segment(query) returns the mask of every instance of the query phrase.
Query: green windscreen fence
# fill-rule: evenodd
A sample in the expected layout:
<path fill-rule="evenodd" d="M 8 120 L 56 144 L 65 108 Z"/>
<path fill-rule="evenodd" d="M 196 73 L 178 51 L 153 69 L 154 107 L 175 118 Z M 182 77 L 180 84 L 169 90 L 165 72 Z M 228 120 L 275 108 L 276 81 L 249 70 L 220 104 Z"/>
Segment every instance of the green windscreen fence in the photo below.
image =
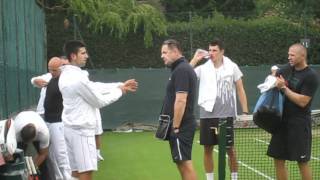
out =
<path fill-rule="evenodd" d="M 30 78 L 36 74 L 43 73 L 46 69 L 46 39 L 45 18 L 43 10 L 38 6 L 35 0 L 1 0 L 0 3 L 0 103 L 1 101 L 0 114 L 0 118 L 7 118 L 11 113 L 19 111 L 28 107 L 36 103 L 39 91 L 31 85 Z"/>
<path fill-rule="evenodd" d="M 130 93 L 124 96 L 117 102 L 101 109 L 104 129 L 113 129 L 125 123 L 157 124 L 157 120 L 165 93 L 166 84 L 169 78 L 170 73 L 170 69 L 135 69 L 98 69 L 89 71 L 91 80 L 103 82 L 111 82 L 124 81 L 131 78 L 135 78 L 139 83 L 139 90 L 135 93 Z M 247 96 L 250 111 L 251 113 L 260 94 L 259 90 L 257 89 L 257 85 L 264 82 L 265 78 L 270 72 L 270 66 L 260 66 L 256 67 L 250 66 L 243 66 L 245 67 L 240 67 L 244 75 L 243 81 Z M 320 109 L 320 88 L 319 88 L 313 102 L 312 109 Z M 320 73 L 320 66 L 311 66 L 314 68 Z M 196 116 L 198 113 L 196 110 Z"/>

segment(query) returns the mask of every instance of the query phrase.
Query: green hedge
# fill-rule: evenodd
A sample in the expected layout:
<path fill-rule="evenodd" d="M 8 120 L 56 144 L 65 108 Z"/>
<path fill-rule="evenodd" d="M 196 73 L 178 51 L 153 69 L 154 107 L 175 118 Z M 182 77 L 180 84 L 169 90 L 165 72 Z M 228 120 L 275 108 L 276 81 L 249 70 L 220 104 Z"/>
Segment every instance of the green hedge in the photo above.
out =
<path fill-rule="evenodd" d="M 301 23 L 297 23 L 276 17 L 272 17 L 253 20 L 228 19 L 216 14 L 212 19 L 193 18 L 192 23 L 179 23 L 169 24 L 168 31 L 168 37 L 155 37 L 151 48 L 144 48 L 143 35 L 137 34 L 131 34 L 122 39 L 113 38 L 106 34 L 97 34 L 90 32 L 84 24 L 79 25 L 83 39 L 88 46 L 92 64 L 96 68 L 120 68 L 137 67 L 141 68 L 156 67 L 163 67 L 163 63 L 160 57 L 160 47 L 163 40 L 170 38 L 174 38 L 178 40 L 182 43 L 186 56 L 189 60 L 196 48 L 207 48 L 207 45 L 213 37 L 219 37 L 225 41 L 226 46 L 226 50 L 225 54 L 241 65 L 253 65 L 283 63 L 287 63 L 287 50 L 289 45 L 293 43 L 298 42 L 303 38 L 305 33 L 311 40 L 311 48 L 309 48 L 309 63 L 315 64 L 319 64 L 320 38 L 320 30 L 316 27 L 306 27 Z M 63 21 L 66 15 L 61 13 L 47 13 L 48 57 L 56 56 L 62 54 L 62 46 L 65 41 L 73 38 L 74 33 L 72 23 L 68 30 L 63 28 Z"/>

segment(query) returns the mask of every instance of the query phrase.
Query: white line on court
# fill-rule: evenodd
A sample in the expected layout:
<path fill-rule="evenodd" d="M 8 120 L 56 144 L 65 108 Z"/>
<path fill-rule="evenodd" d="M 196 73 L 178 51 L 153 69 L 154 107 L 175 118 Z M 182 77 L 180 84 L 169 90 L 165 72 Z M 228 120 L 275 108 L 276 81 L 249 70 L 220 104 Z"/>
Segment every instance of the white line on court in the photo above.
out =
<path fill-rule="evenodd" d="M 267 175 L 252 167 L 246 164 L 241 161 L 238 161 L 239 164 L 252 171 L 263 177 L 264 177 L 269 180 L 274 180 L 274 179 Z M 213 150 L 217 153 L 220 152 L 216 149 Z M 228 157 L 227 154 L 226 157 Z"/>
<path fill-rule="evenodd" d="M 263 143 L 267 145 L 269 145 L 269 143 L 263 140 L 258 139 L 254 139 L 257 141 Z M 320 161 L 320 158 L 315 157 L 311 156 L 311 159 L 314 160 Z"/>
<path fill-rule="evenodd" d="M 238 161 L 239 164 L 249 169 L 263 177 L 264 177 L 269 180 L 274 180 L 274 178 L 272 178 L 269 176 L 259 171 L 254 168 L 253 168 L 250 166 L 240 161 Z"/>
<path fill-rule="evenodd" d="M 269 145 L 269 143 L 265 141 L 258 139 L 254 139 L 257 141 L 263 143 L 267 145 Z"/>

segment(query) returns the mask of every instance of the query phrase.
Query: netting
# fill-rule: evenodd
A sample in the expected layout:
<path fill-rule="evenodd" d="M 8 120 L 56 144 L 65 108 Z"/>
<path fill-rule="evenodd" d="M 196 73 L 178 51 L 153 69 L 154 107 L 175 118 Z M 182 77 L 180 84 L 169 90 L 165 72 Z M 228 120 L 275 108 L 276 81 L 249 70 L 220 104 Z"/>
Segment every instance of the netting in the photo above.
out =
<path fill-rule="evenodd" d="M 271 135 L 265 131 L 257 127 L 252 120 L 252 114 L 247 116 L 242 116 L 237 119 L 234 124 L 235 130 L 235 147 L 237 154 L 238 168 L 238 176 L 240 180 L 255 180 L 266 179 L 271 180 L 276 179 L 275 170 L 273 159 L 266 155 L 267 150 L 271 137 Z M 309 165 L 312 170 L 312 175 L 313 179 L 320 179 L 320 173 L 319 169 L 320 165 L 320 110 L 314 110 L 312 114 L 312 149 L 311 158 Z M 148 125 L 141 123 L 126 123 L 113 130 L 116 132 L 128 132 L 155 131 L 157 125 L 153 124 Z M 219 161 L 217 169 L 219 169 L 219 180 L 222 176 L 229 180 L 228 173 L 229 169 L 227 161 L 227 156 L 225 152 L 221 152 L 218 150 L 222 147 L 215 146 L 216 157 L 220 156 Z M 299 180 L 301 179 L 298 167 L 296 161 L 287 161 L 286 164 L 288 170 L 289 180 Z M 246 119 L 249 125 L 243 128 L 243 124 Z M 225 147 L 223 147 L 221 151 L 225 151 Z M 220 127 L 219 135 L 222 132 Z M 225 156 L 225 158 L 221 157 L 221 156 Z"/>
<path fill-rule="evenodd" d="M 271 135 L 265 131 L 255 126 L 252 120 L 252 116 L 245 116 L 242 120 L 236 121 L 235 126 L 235 146 L 237 154 L 238 168 L 239 166 L 238 173 L 239 179 L 251 180 L 264 179 L 270 179 L 268 180 L 276 179 L 274 163 L 273 159 L 266 155 L 267 150 L 271 137 Z M 320 111 L 318 110 L 312 112 L 312 148 L 311 159 L 309 164 L 312 169 L 312 175 L 313 179 L 320 179 L 320 173 L 319 169 L 320 165 Z M 286 164 L 288 170 L 289 180 L 297 180 L 301 179 L 297 162 L 293 161 L 287 161 Z M 245 119 L 249 121 L 249 128 L 242 128 L 242 123 Z M 228 171 L 228 166 L 225 170 Z"/>

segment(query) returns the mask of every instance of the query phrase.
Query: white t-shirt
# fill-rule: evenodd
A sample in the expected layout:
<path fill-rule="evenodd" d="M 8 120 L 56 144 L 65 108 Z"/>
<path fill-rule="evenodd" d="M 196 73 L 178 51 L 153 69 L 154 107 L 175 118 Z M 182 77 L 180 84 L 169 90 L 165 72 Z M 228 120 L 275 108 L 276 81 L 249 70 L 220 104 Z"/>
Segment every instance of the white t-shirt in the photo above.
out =
<path fill-rule="evenodd" d="M 30 124 L 30 123 L 34 125 L 36 129 L 36 136 L 34 140 L 35 141 L 39 141 L 40 148 L 43 149 L 48 147 L 49 145 L 49 141 L 50 137 L 49 135 L 49 131 L 46 125 L 46 124 L 39 114 L 33 111 L 22 111 L 24 112 L 20 112 L 16 117 L 15 116 L 14 123 L 16 134 L 17 142 L 22 142 L 21 134 L 21 130 L 28 124 Z"/>

